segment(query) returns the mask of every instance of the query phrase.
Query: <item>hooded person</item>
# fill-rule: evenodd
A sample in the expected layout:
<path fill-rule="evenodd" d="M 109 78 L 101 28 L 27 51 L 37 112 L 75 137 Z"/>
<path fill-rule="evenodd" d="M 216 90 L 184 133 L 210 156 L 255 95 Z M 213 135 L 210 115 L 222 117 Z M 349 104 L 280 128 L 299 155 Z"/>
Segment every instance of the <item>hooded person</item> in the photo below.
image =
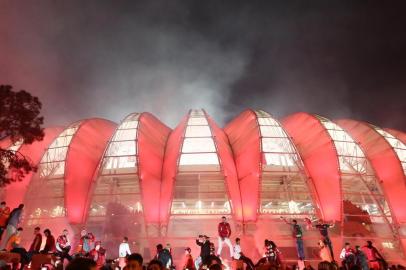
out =
<path fill-rule="evenodd" d="M 96 241 L 95 244 L 94 248 L 89 252 L 89 257 L 95 261 L 97 266 L 97 269 L 99 269 L 104 266 L 104 265 L 106 262 L 106 251 L 101 245 L 101 241 Z"/>
<path fill-rule="evenodd" d="M 185 249 L 185 254 L 182 269 L 185 270 L 196 270 L 194 263 L 194 261 L 191 253 L 191 249 L 192 248 L 188 247 L 186 248 Z"/>
<path fill-rule="evenodd" d="M 173 261 L 172 256 L 170 250 L 170 245 L 167 244 L 167 246 L 161 250 L 159 251 L 158 256 L 158 260 L 161 261 L 161 262 L 165 268 L 170 269 L 172 268 L 172 265 Z"/>

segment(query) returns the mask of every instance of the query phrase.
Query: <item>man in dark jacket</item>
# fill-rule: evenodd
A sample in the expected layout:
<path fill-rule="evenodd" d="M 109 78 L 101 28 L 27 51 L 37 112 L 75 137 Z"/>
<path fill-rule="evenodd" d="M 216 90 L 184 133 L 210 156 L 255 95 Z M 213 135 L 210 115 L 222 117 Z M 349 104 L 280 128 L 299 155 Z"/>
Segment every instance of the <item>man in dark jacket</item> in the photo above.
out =
<path fill-rule="evenodd" d="M 200 238 L 196 239 L 196 244 L 201 247 L 200 255 L 202 262 L 202 266 L 204 266 L 208 267 L 210 263 L 210 244 L 209 237 L 205 235 L 199 235 L 199 237 Z"/>
<path fill-rule="evenodd" d="M 159 252 L 158 253 L 158 260 L 162 262 L 163 266 L 167 269 L 171 269 L 172 268 L 173 260 L 170 250 L 170 245 L 167 245 L 166 248 L 161 248 Z"/>

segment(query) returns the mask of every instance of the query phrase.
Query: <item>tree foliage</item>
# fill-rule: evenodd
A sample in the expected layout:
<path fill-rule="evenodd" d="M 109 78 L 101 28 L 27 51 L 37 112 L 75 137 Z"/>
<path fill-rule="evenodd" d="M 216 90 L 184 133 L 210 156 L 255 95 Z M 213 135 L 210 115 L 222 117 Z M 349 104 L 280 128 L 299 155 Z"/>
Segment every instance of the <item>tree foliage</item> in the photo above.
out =
<path fill-rule="evenodd" d="M 36 141 L 42 140 L 44 136 L 44 132 L 42 128 L 43 118 L 40 114 L 42 105 L 38 98 L 33 96 L 25 90 L 14 91 L 10 85 L 0 85 L 0 140 L 9 139 L 11 144 L 16 144 L 21 143 L 26 144 L 30 144 Z M 37 170 L 33 163 L 18 150 L 6 149 L 0 148 L 0 185 L 2 187 L 15 181 L 21 181 L 26 174 Z"/>

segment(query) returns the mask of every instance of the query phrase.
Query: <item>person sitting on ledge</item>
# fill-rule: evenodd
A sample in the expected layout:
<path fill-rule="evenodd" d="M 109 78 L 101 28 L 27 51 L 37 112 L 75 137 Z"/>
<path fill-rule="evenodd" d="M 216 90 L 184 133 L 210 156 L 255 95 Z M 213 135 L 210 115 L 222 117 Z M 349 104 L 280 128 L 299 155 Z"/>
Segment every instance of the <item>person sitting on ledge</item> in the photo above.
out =
<path fill-rule="evenodd" d="M 56 246 L 55 239 L 50 230 L 49 229 L 45 229 L 44 231 L 44 235 L 46 238 L 46 243 L 44 247 L 41 251 L 41 253 L 45 254 L 50 253 L 54 253 L 56 250 Z"/>

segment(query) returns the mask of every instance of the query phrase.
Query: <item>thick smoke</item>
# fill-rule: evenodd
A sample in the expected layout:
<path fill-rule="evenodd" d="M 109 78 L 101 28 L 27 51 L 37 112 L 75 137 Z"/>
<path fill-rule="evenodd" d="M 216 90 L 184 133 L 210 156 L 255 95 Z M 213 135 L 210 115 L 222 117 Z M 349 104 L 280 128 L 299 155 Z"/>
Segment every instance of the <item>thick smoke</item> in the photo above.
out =
<path fill-rule="evenodd" d="M 39 6 L 35 3 L 3 3 L 0 15 L 1 34 L 6 37 L 7 42 L 0 45 L 4 61 L 0 71 L 1 82 L 29 90 L 40 97 L 44 104 L 44 111 L 47 124 L 66 124 L 79 119 L 97 116 L 118 121 L 129 113 L 148 111 L 153 113 L 165 123 L 174 127 L 191 108 L 204 108 L 221 122 L 224 122 L 224 108 L 230 96 L 230 85 L 240 76 L 244 66 L 244 51 L 233 47 L 224 47 L 220 43 L 189 28 L 188 22 L 179 22 L 179 16 L 188 16 L 188 7 L 134 3 L 118 4 L 97 1 L 85 4 L 79 1 L 66 3 L 50 1 Z"/>
<path fill-rule="evenodd" d="M 43 102 L 47 125 L 66 124 L 79 119 L 98 116 L 118 121 L 131 112 L 150 111 L 173 128 L 190 108 L 205 108 L 220 125 L 225 123 L 247 107 L 262 108 L 279 117 L 298 111 L 306 111 L 320 114 L 330 118 L 352 118 L 369 121 L 378 125 L 406 130 L 406 125 L 402 117 L 406 112 L 406 76 L 406 37 L 404 33 L 406 21 L 403 11 L 406 4 L 374 2 L 312 1 L 257 2 L 215 1 L 47 1 L 4 1 L 0 3 L 0 83 L 7 83 L 34 92 Z"/>

